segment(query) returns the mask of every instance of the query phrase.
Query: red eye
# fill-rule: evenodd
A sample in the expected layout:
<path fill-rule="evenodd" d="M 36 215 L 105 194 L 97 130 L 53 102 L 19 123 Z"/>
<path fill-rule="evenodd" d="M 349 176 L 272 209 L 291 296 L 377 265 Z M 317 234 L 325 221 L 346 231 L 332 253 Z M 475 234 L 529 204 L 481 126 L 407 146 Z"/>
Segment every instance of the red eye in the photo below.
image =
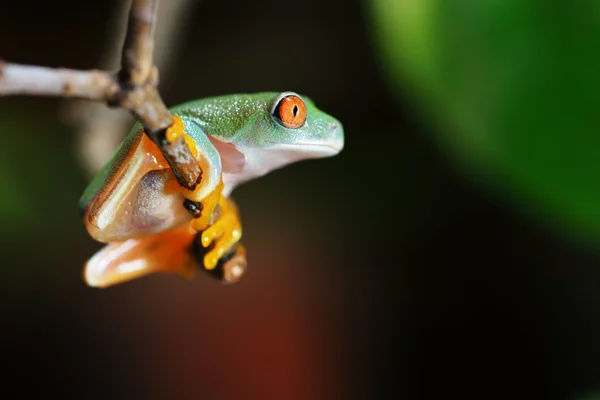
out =
<path fill-rule="evenodd" d="M 303 125 L 306 120 L 306 106 L 302 99 L 294 95 L 290 95 L 281 99 L 274 109 L 274 117 L 279 120 L 282 125 L 288 128 L 297 128 Z"/>

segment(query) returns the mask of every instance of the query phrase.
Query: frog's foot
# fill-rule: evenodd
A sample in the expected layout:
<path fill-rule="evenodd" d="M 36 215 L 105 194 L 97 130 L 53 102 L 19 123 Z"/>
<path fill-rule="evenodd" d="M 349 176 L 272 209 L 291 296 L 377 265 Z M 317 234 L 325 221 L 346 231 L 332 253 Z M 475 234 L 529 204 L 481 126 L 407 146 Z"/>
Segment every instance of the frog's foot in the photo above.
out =
<path fill-rule="evenodd" d="M 205 269 L 212 270 L 216 267 L 222 257 L 226 254 L 232 251 L 233 246 L 241 240 L 242 231 L 241 224 L 237 208 L 233 201 L 221 195 L 219 202 L 220 217 L 211 225 L 202 232 L 199 239 L 201 246 L 205 248 L 211 247 L 204 257 L 203 262 Z"/>
<path fill-rule="evenodd" d="M 166 138 L 170 143 L 174 143 L 178 138 L 183 137 L 191 152 L 194 158 L 198 159 L 198 151 L 196 145 L 194 141 L 185 131 L 185 127 L 183 122 L 179 116 L 173 115 L 173 123 L 166 131 Z"/>
<path fill-rule="evenodd" d="M 127 240 L 122 242 L 110 243 L 96 253 L 86 264 L 84 270 L 84 279 L 89 286 L 103 288 L 111 286 L 154 273 L 172 273 L 191 278 L 194 274 L 197 263 L 189 250 L 197 233 L 189 227 L 180 227 L 165 232 Z"/>
<path fill-rule="evenodd" d="M 246 271 L 247 267 L 246 254 L 245 246 L 238 242 L 227 252 L 220 258 L 215 268 L 210 270 L 205 269 L 208 274 L 226 284 L 234 283 L 240 280 Z M 201 233 L 199 233 L 197 238 L 194 242 L 192 250 L 196 260 L 203 260 L 206 255 L 212 248 L 210 245 L 209 248 L 205 248 L 200 244 L 201 238 Z"/>

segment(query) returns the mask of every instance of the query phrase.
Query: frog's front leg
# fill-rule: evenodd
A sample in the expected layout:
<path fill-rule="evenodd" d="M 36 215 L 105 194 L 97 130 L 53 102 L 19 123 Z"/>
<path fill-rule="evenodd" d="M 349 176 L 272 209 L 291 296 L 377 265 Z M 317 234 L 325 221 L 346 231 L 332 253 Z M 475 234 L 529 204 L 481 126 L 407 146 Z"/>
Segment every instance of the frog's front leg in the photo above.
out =
<path fill-rule="evenodd" d="M 204 257 L 204 267 L 208 270 L 214 269 L 217 265 L 220 259 L 230 251 L 237 242 L 241 239 L 242 231 L 241 223 L 237 207 L 232 200 L 224 196 L 221 196 L 218 203 L 220 215 L 216 221 L 201 233 L 200 244 L 205 248 L 212 247 Z"/>
<path fill-rule="evenodd" d="M 223 185 L 222 181 L 213 192 L 200 202 L 201 215 L 197 218 L 193 219 L 191 223 L 191 228 L 200 233 L 198 240 L 202 247 L 208 249 L 206 253 L 201 261 L 205 269 L 210 270 L 214 269 L 222 257 L 232 250 L 233 246 L 241 240 L 242 230 L 238 209 L 232 200 L 222 194 Z"/>

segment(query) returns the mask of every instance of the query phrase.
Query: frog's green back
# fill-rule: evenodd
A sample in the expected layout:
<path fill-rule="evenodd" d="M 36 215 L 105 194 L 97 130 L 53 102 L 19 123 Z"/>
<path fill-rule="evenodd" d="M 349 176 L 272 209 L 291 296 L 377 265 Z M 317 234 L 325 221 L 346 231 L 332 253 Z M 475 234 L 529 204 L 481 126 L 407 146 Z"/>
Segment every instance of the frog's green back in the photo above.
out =
<path fill-rule="evenodd" d="M 272 92 L 261 92 L 263 93 L 229 95 L 210 97 L 192 101 L 175 106 L 170 110 L 177 115 L 193 118 L 205 132 L 221 139 L 229 139 L 249 126 L 253 121 L 266 115 L 269 103 L 278 93 Z"/>

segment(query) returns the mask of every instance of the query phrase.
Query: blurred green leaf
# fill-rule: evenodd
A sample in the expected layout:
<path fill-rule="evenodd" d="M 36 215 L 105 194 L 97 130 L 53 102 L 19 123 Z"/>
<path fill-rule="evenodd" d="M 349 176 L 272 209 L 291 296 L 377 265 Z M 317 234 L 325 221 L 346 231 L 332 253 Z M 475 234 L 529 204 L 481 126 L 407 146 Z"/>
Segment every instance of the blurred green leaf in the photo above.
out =
<path fill-rule="evenodd" d="M 372 0 L 371 5 L 374 32 L 383 62 L 383 68 L 399 91 L 412 93 L 422 104 L 426 115 L 435 117 L 436 139 L 461 161 L 462 167 L 510 192 L 513 199 L 533 210 L 540 211 L 569 227 L 600 239 L 600 116 L 598 101 L 600 90 L 600 10 L 598 0 L 579 0 L 571 2 L 549 2 L 545 0 L 498 0 L 494 1 L 460 0 L 449 2 L 438 0 Z"/>
<path fill-rule="evenodd" d="M 17 225 L 22 221 L 27 219 L 27 210 L 31 208 L 27 198 L 24 194 L 24 188 L 19 183 L 16 177 L 11 174 L 12 167 L 9 160 L 5 157 L 0 158 L 0 190 L 3 194 L 0 197 L 0 219 L 4 224 Z"/>
<path fill-rule="evenodd" d="M 594 392 L 578 398 L 578 400 L 600 400 L 600 392 Z"/>
<path fill-rule="evenodd" d="M 64 225 L 65 217 L 75 217 L 78 187 L 81 183 L 72 156 L 72 142 L 64 128 L 58 122 L 57 111 L 53 108 L 40 110 L 33 106 L 29 107 L 26 101 L 13 102 L 5 101 L 0 111 L 0 129 L 2 133 L 3 143 L 0 149 L 0 237 L 45 235 L 51 232 L 58 234 L 68 225 Z"/>

